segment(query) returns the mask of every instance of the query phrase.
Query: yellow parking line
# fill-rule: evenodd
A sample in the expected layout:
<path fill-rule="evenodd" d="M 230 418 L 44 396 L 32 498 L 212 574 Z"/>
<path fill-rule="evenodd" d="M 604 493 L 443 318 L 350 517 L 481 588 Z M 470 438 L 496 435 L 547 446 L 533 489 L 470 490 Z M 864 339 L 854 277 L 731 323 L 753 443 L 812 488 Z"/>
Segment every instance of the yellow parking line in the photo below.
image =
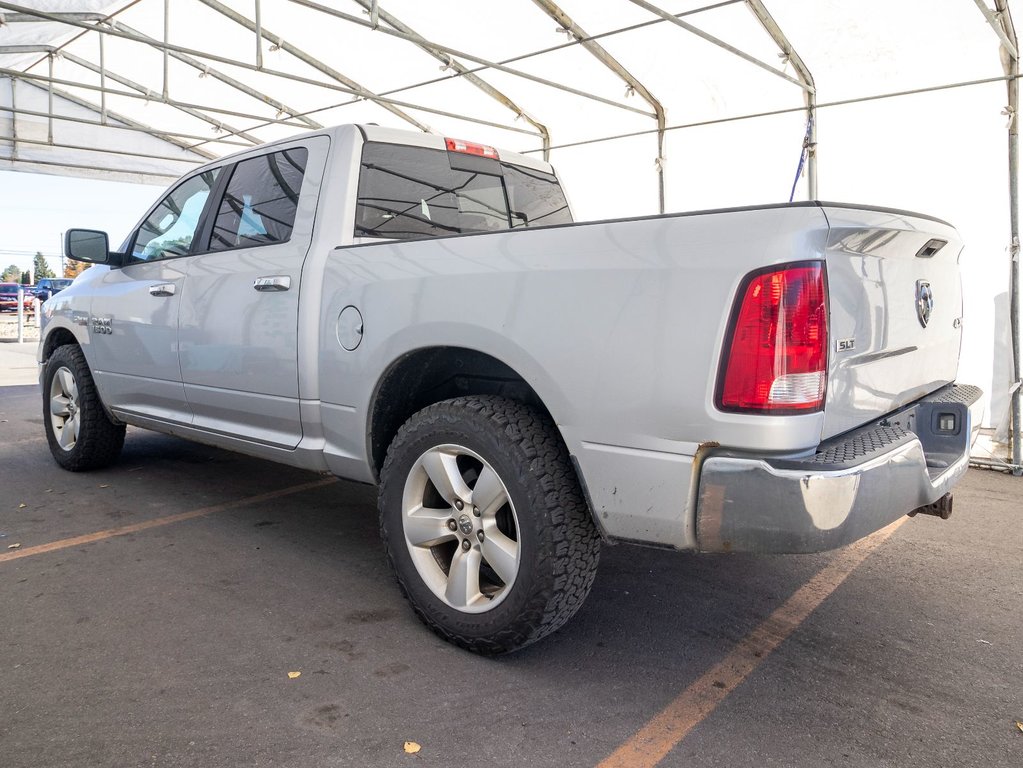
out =
<path fill-rule="evenodd" d="M 830 595 L 834 592 L 857 566 L 895 532 L 908 518 L 904 517 L 839 552 L 826 567 L 800 588 L 738 644 L 728 655 L 697 680 L 601 763 L 597 768 L 653 768 L 694 728 L 699 724 L 783 642 Z"/>
<path fill-rule="evenodd" d="M 150 529 L 213 514 L 246 505 L 259 503 L 331 484 L 337 481 L 333 478 L 314 481 L 215 505 L 200 508 L 186 512 L 157 518 L 134 524 L 109 529 L 39 545 L 11 551 L 0 554 L 0 563 L 51 552 Z"/>

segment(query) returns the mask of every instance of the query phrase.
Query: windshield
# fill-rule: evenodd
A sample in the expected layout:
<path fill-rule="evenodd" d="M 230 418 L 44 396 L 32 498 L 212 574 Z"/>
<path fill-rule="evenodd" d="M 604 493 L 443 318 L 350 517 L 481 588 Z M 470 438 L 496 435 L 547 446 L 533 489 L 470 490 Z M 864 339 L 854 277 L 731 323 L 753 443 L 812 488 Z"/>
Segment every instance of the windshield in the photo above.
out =
<path fill-rule="evenodd" d="M 405 239 L 568 223 L 572 221 L 567 202 L 556 177 L 552 174 L 497 161 L 431 149 L 371 142 L 364 145 L 357 203 L 355 236 Z"/>

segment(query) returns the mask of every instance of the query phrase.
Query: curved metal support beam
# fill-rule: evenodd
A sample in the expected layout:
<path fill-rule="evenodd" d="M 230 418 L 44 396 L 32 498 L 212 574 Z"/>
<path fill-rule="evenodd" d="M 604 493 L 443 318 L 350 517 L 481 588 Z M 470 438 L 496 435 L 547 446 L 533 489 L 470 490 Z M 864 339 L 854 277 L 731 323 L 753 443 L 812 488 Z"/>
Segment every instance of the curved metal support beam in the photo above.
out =
<path fill-rule="evenodd" d="M 257 27 L 254 21 L 215 0 L 199 0 L 205 5 L 252 32 L 259 32 L 262 37 L 314 69 L 341 83 L 371 101 L 424 132 L 433 133 L 431 128 L 388 101 L 377 98 L 376 94 L 334 69 L 328 66 L 303 50 L 285 41 L 281 37 L 270 32 L 265 26 Z"/>
<path fill-rule="evenodd" d="M 158 137 L 185 150 L 199 155 L 207 160 L 216 159 L 217 155 L 191 147 L 182 137 L 188 138 L 187 134 L 157 130 L 149 127 L 130 118 L 108 110 L 107 117 L 123 125 L 109 125 L 105 127 L 117 128 L 139 132 Z M 62 90 L 54 88 L 43 88 L 31 82 L 19 78 L 20 83 L 43 91 L 50 91 L 54 95 L 78 105 L 90 111 L 101 114 L 101 108 L 89 101 Z M 70 116 L 56 114 L 51 111 L 45 113 L 19 109 L 18 114 L 46 117 L 52 120 L 78 123 L 100 126 L 104 124 Z M 0 111 L 13 111 L 15 110 L 1 107 Z"/>
<path fill-rule="evenodd" d="M 104 14 L 85 12 L 65 12 L 60 15 L 74 21 L 87 22 L 96 22 L 105 20 L 109 17 Z M 3 15 L 3 23 L 39 23 L 40 19 L 33 14 L 17 12 Z"/>
<path fill-rule="evenodd" d="M 104 123 L 83 118 L 60 114 L 52 114 L 48 112 L 0 106 L 0 112 L 25 117 L 51 118 L 56 122 L 65 122 L 135 132 L 157 137 L 176 144 L 182 148 L 200 155 L 203 159 L 195 162 L 204 163 L 219 157 L 192 149 L 190 145 L 183 145 L 173 141 L 172 136 L 181 139 L 201 139 L 206 142 L 202 137 L 176 131 L 169 131 L 150 128 L 134 121 L 131 125 L 112 122 Z M 216 143 L 248 149 L 252 148 L 250 144 L 239 141 L 219 139 Z M 78 100 L 79 105 L 89 110 L 98 112 L 97 106 L 83 100 Z M 21 83 L 39 88 L 36 84 L 19 76 L 16 79 Z M 119 119 L 115 116 L 111 118 L 115 121 Z"/>
<path fill-rule="evenodd" d="M 802 88 L 806 88 L 805 84 L 796 79 L 791 77 L 775 67 L 762 61 L 684 21 L 680 18 L 661 9 L 644 0 L 629 0 L 634 4 L 678 26 L 708 42 L 729 52 L 765 70 Z"/>
<path fill-rule="evenodd" d="M 277 119 L 268 121 L 265 117 L 209 105 L 182 101 L 174 98 L 164 99 L 161 95 L 130 90 L 122 90 L 80 81 L 54 77 L 52 81 L 54 85 L 80 89 L 100 93 L 102 110 L 102 100 L 103 96 L 115 96 L 164 104 L 174 107 L 186 107 L 208 113 L 219 114 L 251 120 L 259 121 L 255 128 L 265 127 L 269 125 L 281 125 L 301 129 L 306 127 L 302 124 L 290 119 Z M 38 83 L 47 83 L 52 80 L 48 76 L 19 70 L 0 67 L 0 78 L 12 78 Z"/>
<path fill-rule="evenodd" d="M 648 89 L 605 49 L 595 41 L 552 0 L 532 0 L 536 5 L 579 41 L 581 45 L 603 64 L 625 82 L 629 89 L 640 95 L 653 108 L 657 126 L 657 149 L 656 168 L 658 176 L 659 212 L 664 214 L 665 208 L 664 164 L 664 135 L 666 124 L 666 113 L 661 103 L 652 95 Z"/>
<path fill-rule="evenodd" d="M 810 70 L 788 40 L 781 28 L 771 15 L 761 0 L 746 0 L 748 6 L 761 25 L 774 41 L 784 56 L 792 65 L 803 87 L 807 113 L 808 129 L 805 140 L 805 148 L 807 155 L 807 171 L 809 200 L 818 200 L 817 169 L 817 108 L 815 82 Z"/>
<path fill-rule="evenodd" d="M 541 137 L 544 152 L 543 156 L 545 161 L 549 161 L 550 133 L 546 126 L 535 119 L 502 92 L 472 72 L 458 60 L 432 46 L 426 39 L 388 12 L 379 7 L 376 0 L 354 0 L 370 13 L 372 18 L 382 20 L 393 28 L 407 36 L 412 43 L 463 77 L 473 85 L 526 121 L 536 128 Z"/>
<path fill-rule="evenodd" d="M 986 0 L 975 0 L 976 5 L 992 27 L 996 34 L 1011 57 L 1018 58 L 1018 48 L 1012 28 L 1012 21 L 1007 4 L 996 2 L 996 10 L 994 11 L 987 5 Z M 1007 24 L 1001 17 L 1002 13 L 1009 14 Z"/>
<path fill-rule="evenodd" d="M 110 25 L 99 26 L 63 18 L 58 14 L 33 10 L 4 0 L 0 0 L 0 9 L 36 14 L 41 20 L 56 21 L 104 35 L 146 44 L 158 50 L 166 50 L 186 56 L 192 56 L 250 71 L 259 72 L 291 82 L 301 83 L 328 90 L 344 93 L 354 97 L 356 101 L 367 99 L 367 91 L 350 87 L 339 82 L 331 82 L 277 70 L 265 68 L 260 69 L 254 64 L 220 55 L 215 53 L 162 42 L 153 38 L 127 31 L 128 27 L 117 22 Z M 373 101 L 468 121 L 528 135 L 537 135 L 531 130 L 503 124 L 464 114 L 459 114 L 419 104 L 397 100 L 378 94 L 374 94 Z M 296 119 L 318 110 L 312 110 L 295 114 Z M 223 142 L 224 137 L 200 143 Z M 381 27 L 381 31 L 401 35 L 395 31 Z M 624 109 L 642 112 L 626 105 L 619 105 Z M 199 68 L 206 72 L 206 66 L 200 63 Z M 142 0 L 132 0 L 136 3 Z"/>
<path fill-rule="evenodd" d="M 65 50 L 61 55 L 62 58 L 90 71 L 99 74 L 158 102 L 163 103 L 210 125 L 219 130 L 226 130 L 254 144 L 263 143 L 261 139 L 245 131 L 236 129 L 223 121 L 215 118 L 195 108 L 178 103 L 165 94 L 158 94 L 142 85 L 107 69 L 102 69 L 97 65 Z"/>
<path fill-rule="evenodd" d="M 303 116 L 300 111 L 292 108 L 282 102 L 263 93 L 186 54 L 171 49 L 168 54 L 175 59 L 212 78 L 232 88 L 276 109 L 278 113 L 289 114 L 312 129 L 318 129 L 324 127 L 316 121 Z M 119 21 L 110 21 L 109 26 L 114 29 L 122 31 L 156 47 L 160 45 L 159 41 Z"/>
<path fill-rule="evenodd" d="M 444 53 L 474 62 L 482 67 L 497 70 L 527 80 L 627 111 L 652 116 L 646 111 L 544 78 L 492 61 L 431 41 L 427 41 L 428 45 Z M 362 27 L 370 28 L 393 37 L 408 40 L 408 37 L 398 30 L 379 26 L 375 27 L 368 21 L 310 0 L 288 0 L 291 2 Z"/>
<path fill-rule="evenodd" d="M 89 13 L 40 13 L 18 12 L 4 15 L 7 21 L 32 22 L 49 21 L 66 24 L 83 29 L 82 35 L 92 30 L 98 32 L 102 41 L 104 29 L 88 22 L 104 23 L 110 29 L 124 33 L 139 42 L 146 43 L 208 76 L 221 82 L 263 103 L 273 107 L 280 113 L 290 114 L 313 130 L 324 127 L 316 121 L 303 116 L 300 110 L 292 109 L 283 103 L 256 90 L 208 65 L 125 24 L 114 19 L 112 15 Z M 37 46 L 5 46 L 3 52 L 61 52 L 62 56 L 65 45 L 54 47 L 49 45 Z"/>

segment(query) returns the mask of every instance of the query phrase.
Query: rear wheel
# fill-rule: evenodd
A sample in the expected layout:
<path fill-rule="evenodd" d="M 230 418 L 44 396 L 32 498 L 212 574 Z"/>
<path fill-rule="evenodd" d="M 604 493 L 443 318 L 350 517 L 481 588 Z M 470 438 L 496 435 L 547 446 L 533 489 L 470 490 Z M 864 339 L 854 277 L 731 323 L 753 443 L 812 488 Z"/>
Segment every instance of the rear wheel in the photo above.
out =
<path fill-rule="evenodd" d="M 596 574 L 600 542 L 565 449 L 554 426 L 536 410 L 502 398 L 480 396 L 449 400 L 427 407 L 408 420 L 391 444 L 381 475 L 380 499 L 381 531 L 399 585 L 421 619 L 443 638 L 477 653 L 494 654 L 519 649 L 558 629 L 580 608 Z"/>
<path fill-rule="evenodd" d="M 47 361 L 43 381 L 43 411 L 45 430 L 51 453 L 59 465 L 71 471 L 82 471 L 100 468 L 111 464 L 122 451 L 126 426 L 114 424 L 105 412 L 83 353 L 77 345 L 65 345 L 56 349 Z"/>

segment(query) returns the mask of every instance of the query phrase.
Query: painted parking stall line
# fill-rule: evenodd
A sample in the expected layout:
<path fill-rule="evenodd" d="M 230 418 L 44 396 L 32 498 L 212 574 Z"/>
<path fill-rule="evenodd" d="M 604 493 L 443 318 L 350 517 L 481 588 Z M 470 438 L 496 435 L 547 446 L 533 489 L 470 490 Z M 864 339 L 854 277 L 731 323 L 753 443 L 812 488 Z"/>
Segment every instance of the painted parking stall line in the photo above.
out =
<path fill-rule="evenodd" d="M 172 515 L 157 518 L 134 524 L 104 530 L 0 554 L 1 563 L 69 548 L 172 524 L 206 516 L 251 504 L 255 504 L 295 494 L 336 483 L 336 478 L 328 478 L 285 488 Z"/>
<path fill-rule="evenodd" d="M 831 595 L 860 564 L 889 538 L 908 518 L 904 517 L 886 527 L 842 550 L 817 574 L 802 586 L 748 635 L 724 658 L 699 678 L 601 763 L 596 768 L 653 768 L 697 726 L 712 713 L 723 700 L 757 669 L 776 648 L 781 645 L 824 600 Z"/>

